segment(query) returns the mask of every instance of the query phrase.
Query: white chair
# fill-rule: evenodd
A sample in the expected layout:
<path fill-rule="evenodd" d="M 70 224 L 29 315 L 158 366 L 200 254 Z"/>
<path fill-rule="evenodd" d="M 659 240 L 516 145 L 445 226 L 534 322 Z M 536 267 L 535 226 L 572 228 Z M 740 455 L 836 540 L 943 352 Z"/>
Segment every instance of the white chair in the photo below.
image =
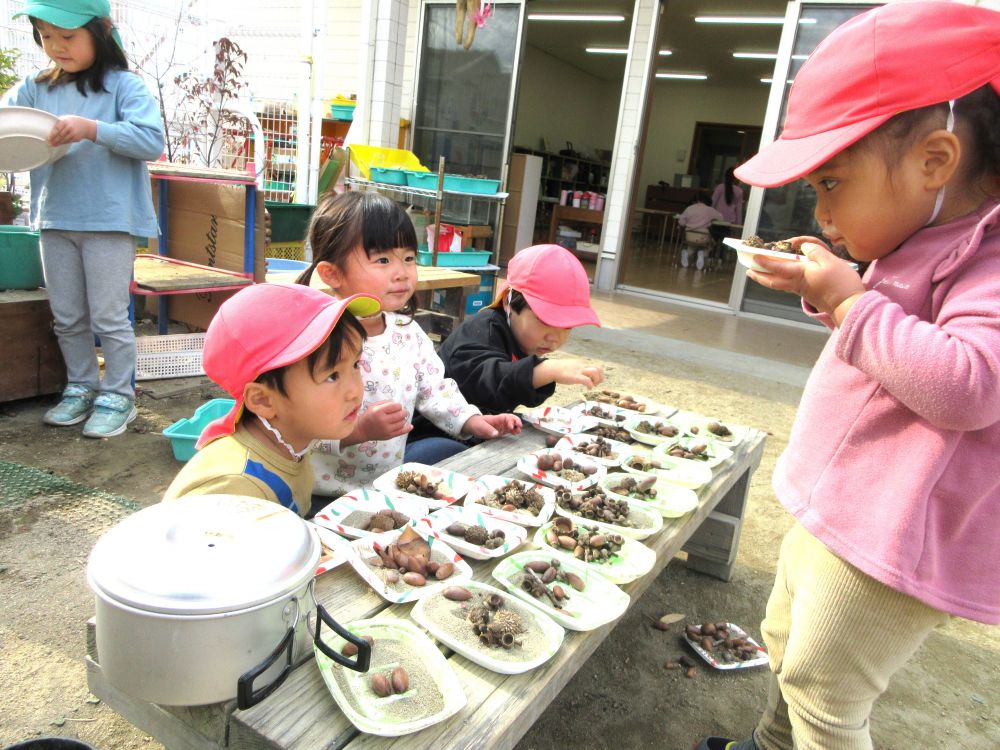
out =
<path fill-rule="evenodd" d="M 705 268 L 707 253 L 712 249 L 713 241 L 707 230 L 686 230 L 684 236 L 684 245 L 681 251 L 681 266 L 685 268 L 689 266 L 690 256 L 692 251 L 696 251 L 696 267 L 699 271 Z"/>

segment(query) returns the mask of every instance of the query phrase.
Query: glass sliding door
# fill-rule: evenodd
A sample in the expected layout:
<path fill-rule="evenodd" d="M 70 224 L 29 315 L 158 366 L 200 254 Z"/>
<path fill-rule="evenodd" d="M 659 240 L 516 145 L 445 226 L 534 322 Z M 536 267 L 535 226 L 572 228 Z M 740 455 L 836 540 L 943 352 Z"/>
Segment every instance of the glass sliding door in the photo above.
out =
<path fill-rule="evenodd" d="M 445 157 L 447 170 L 453 173 L 499 179 L 508 154 L 517 54 L 520 44 L 523 4 L 496 2 L 484 27 L 478 29 L 471 47 L 467 50 L 455 40 L 456 5 L 450 2 L 424 4 L 418 74 L 416 115 L 414 120 L 413 150 L 425 165 L 436 169 L 440 155 Z"/>
<path fill-rule="evenodd" d="M 784 123 L 788 92 L 796 74 L 808 56 L 823 39 L 843 22 L 877 5 L 872 3 L 846 2 L 811 3 L 807 2 L 790 2 L 775 73 L 786 73 L 774 82 L 765 122 L 765 143 L 774 139 L 769 133 L 779 133 Z M 748 230 L 769 241 L 800 235 L 821 235 L 814 218 L 815 197 L 811 188 L 802 179 L 784 186 L 764 190 L 753 188 L 748 206 L 747 221 Z M 742 291 L 741 309 L 747 312 L 802 321 L 808 320 L 801 310 L 800 299 L 796 296 L 768 289 L 739 274 L 733 295 L 738 300 Z"/>

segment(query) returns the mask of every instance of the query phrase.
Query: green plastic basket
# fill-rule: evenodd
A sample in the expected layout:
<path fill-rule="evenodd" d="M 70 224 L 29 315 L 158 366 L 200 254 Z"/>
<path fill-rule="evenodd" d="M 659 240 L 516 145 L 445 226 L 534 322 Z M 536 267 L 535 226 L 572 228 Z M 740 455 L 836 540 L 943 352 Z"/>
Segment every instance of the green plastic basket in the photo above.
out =
<path fill-rule="evenodd" d="M 302 242 L 306 235 L 310 219 L 315 207 L 311 204 L 286 203 L 278 201 L 265 201 L 265 207 L 271 215 L 271 243 Z"/>
<path fill-rule="evenodd" d="M 40 234 L 25 226 L 7 225 L 0 225 L 0 289 L 16 289 L 33 290 L 44 284 L 44 278 L 40 254 Z"/>
<path fill-rule="evenodd" d="M 482 266 L 488 264 L 492 255 L 492 251 L 474 251 L 450 252 L 439 252 L 437 258 L 437 267 Z M 417 260 L 418 265 L 429 266 L 433 264 L 432 252 L 418 249 Z"/>

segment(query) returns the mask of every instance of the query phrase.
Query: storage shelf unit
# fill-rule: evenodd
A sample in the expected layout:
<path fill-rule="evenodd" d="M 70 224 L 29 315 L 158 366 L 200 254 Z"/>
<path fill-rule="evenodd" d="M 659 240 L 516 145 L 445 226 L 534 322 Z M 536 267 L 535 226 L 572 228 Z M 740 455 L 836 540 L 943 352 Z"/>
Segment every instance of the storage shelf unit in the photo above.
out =
<path fill-rule="evenodd" d="M 536 215 L 536 241 L 543 241 L 547 235 L 554 205 L 558 204 L 563 190 L 607 193 L 611 164 L 574 156 L 566 156 L 515 146 L 514 152 L 539 156 L 543 159 L 541 183 L 539 187 L 539 200 Z"/>

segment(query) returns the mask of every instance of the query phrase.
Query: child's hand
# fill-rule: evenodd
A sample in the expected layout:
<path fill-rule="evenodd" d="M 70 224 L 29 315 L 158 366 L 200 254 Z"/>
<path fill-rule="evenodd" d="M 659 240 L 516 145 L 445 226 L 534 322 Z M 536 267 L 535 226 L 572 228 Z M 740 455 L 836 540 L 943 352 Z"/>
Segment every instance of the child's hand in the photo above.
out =
<path fill-rule="evenodd" d="M 463 425 L 462 432 L 484 439 L 493 439 L 506 434 L 519 434 L 521 430 L 521 420 L 513 414 L 500 414 L 498 415 L 476 415 L 468 419 Z"/>
<path fill-rule="evenodd" d="M 54 147 L 77 142 L 86 139 L 92 141 L 96 140 L 97 125 L 96 121 L 81 117 L 72 115 L 60 117 L 50 133 L 48 139 L 49 144 Z"/>
<path fill-rule="evenodd" d="M 370 440 L 383 441 L 408 433 L 413 429 L 413 425 L 409 422 L 407 412 L 401 404 L 388 400 L 372 403 L 372 405 L 359 417 L 358 429 L 364 438 L 361 442 L 365 442 Z"/>
<path fill-rule="evenodd" d="M 765 273 L 753 270 L 746 272 L 749 277 L 769 288 L 797 294 L 818 311 L 833 316 L 838 326 L 857 298 L 866 291 L 860 277 L 847 263 L 833 254 L 815 237 L 797 237 L 790 240 L 796 247 L 800 247 L 809 261 L 790 261 L 762 256 L 754 256 L 755 261 L 768 271 Z"/>
<path fill-rule="evenodd" d="M 553 382 L 564 385 L 581 385 L 588 389 L 592 389 L 604 380 L 603 367 L 587 364 L 580 360 L 546 360 L 535 367 L 533 378 L 533 385 L 538 388 Z"/>

